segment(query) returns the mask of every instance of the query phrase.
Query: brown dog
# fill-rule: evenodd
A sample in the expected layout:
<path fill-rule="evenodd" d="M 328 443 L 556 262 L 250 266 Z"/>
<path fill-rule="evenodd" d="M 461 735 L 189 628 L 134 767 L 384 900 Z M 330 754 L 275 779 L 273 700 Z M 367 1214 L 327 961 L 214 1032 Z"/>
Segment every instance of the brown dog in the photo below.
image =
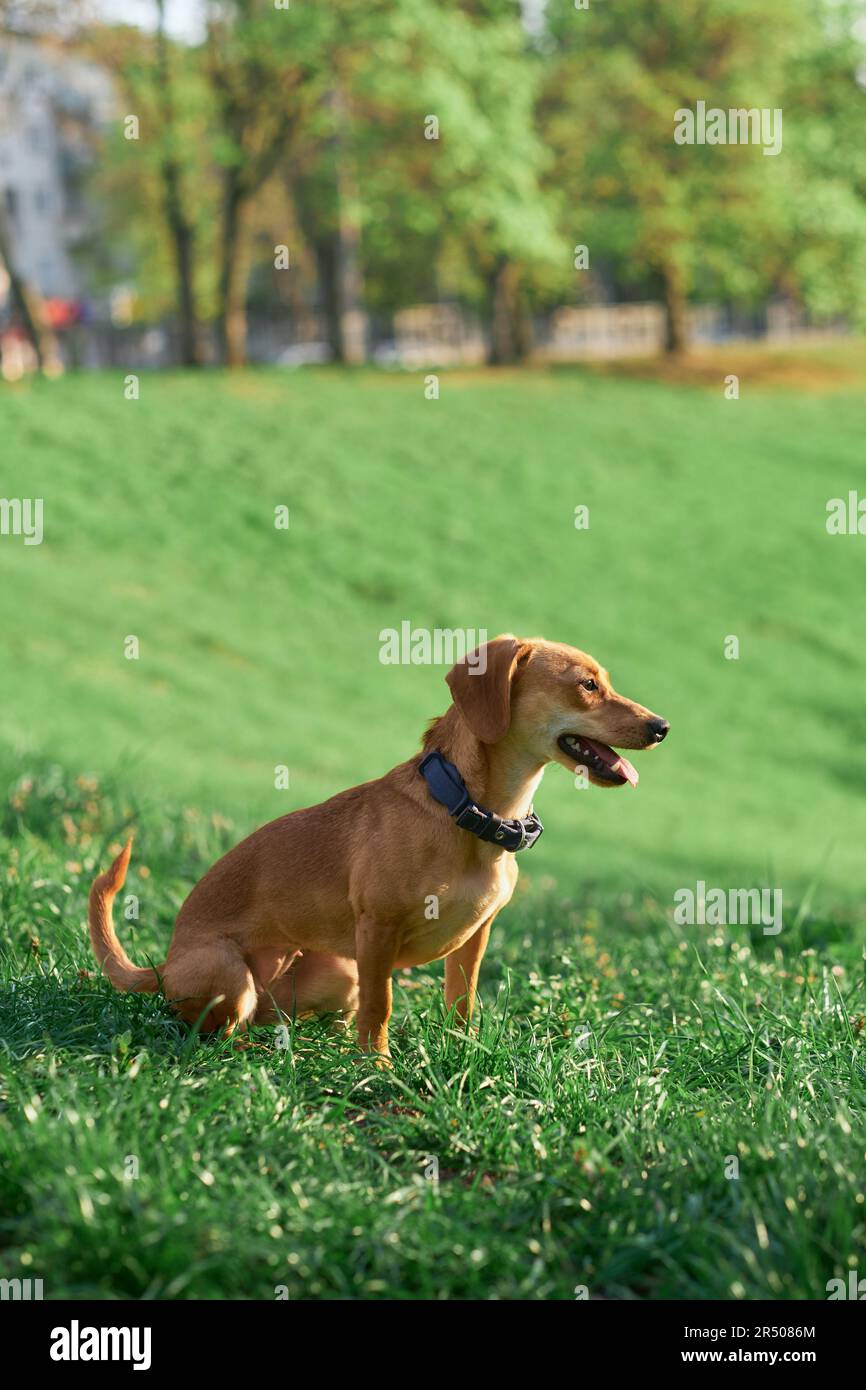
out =
<path fill-rule="evenodd" d="M 126 878 L 131 842 L 90 889 L 89 922 L 94 953 L 112 983 L 120 990 L 154 992 L 161 986 L 181 1017 L 208 1030 L 312 1012 L 357 1012 L 361 1046 L 387 1056 L 393 970 L 445 958 L 445 1001 L 467 1019 L 472 1010 L 480 965 L 494 917 L 512 896 L 517 878 L 515 855 L 460 828 L 433 795 L 418 768 L 424 754 L 436 749 L 458 769 L 478 806 L 491 808 L 502 818 L 525 817 L 548 762 L 583 768 L 596 786 L 636 785 L 637 773 L 611 746 L 645 749 L 663 740 L 670 726 L 647 709 L 613 692 L 607 673 L 591 657 L 569 646 L 505 635 L 455 665 L 446 677 L 454 702 L 427 730 L 422 751 L 380 778 L 268 823 L 227 853 L 200 879 L 180 909 L 166 962 L 159 971 L 133 966 L 115 935 L 110 905 Z"/>

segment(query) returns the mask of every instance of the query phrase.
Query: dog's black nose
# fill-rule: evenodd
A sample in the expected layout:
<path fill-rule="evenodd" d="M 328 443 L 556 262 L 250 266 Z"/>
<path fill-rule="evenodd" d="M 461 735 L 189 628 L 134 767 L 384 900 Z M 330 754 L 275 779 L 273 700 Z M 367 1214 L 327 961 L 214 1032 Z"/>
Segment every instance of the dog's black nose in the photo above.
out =
<path fill-rule="evenodd" d="M 660 718 L 653 718 L 648 721 L 648 727 L 656 743 L 663 741 L 670 729 L 670 725 L 668 721 Z"/>

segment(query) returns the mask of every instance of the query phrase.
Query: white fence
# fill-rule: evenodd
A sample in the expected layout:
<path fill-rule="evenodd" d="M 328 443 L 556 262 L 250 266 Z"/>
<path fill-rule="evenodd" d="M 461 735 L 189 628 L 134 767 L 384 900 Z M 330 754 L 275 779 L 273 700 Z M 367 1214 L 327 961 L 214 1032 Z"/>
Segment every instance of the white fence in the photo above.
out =
<path fill-rule="evenodd" d="M 654 356 L 664 347 L 665 315 L 661 303 L 642 303 L 560 308 L 534 322 L 532 359 L 541 362 L 561 362 Z M 411 306 L 395 313 L 388 324 L 364 325 L 371 360 L 381 365 L 412 369 L 456 365 L 476 365 L 487 360 L 487 342 L 484 327 L 476 316 L 454 303 Z M 747 340 L 782 345 L 844 337 L 848 331 L 843 321 L 821 326 L 810 325 L 799 306 L 778 300 L 746 316 L 716 305 L 692 306 L 687 312 L 688 336 L 696 346 Z M 177 362 L 178 346 L 176 326 L 169 324 L 118 329 L 109 324 L 91 323 L 59 336 L 66 366 L 163 367 Z M 322 313 L 310 310 L 301 318 L 250 315 L 248 342 L 249 360 L 291 366 L 328 361 L 331 355 Z M 33 365 L 20 356 L 30 350 L 11 340 L 2 342 L 2 373 L 17 376 Z M 204 332 L 208 361 L 217 360 L 212 332 Z"/>
<path fill-rule="evenodd" d="M 533 358 L 538 361 L 559 362 L 650 356 L 662 351 L 665 340 L 665 310 L 659 302 L 560 308 L 535 323 Z M 394 341 L 379 349 L 378 360 L 393 360 L 407 366 L 470 364 L 484 361 L 486 353 L 485 337 L 478 321 L 454 305 L 415 306 L 394 316 Z M 705 305 L 688 308 L 687 315 L 688 338 L 697 345 L 753 339 L 779 344 L 844 336 L 846 329 L 842 322 L 820 327 L 810 326 L 799 306 L 779 301 L 751 316 L 738 316 L 721 306 Z"/>

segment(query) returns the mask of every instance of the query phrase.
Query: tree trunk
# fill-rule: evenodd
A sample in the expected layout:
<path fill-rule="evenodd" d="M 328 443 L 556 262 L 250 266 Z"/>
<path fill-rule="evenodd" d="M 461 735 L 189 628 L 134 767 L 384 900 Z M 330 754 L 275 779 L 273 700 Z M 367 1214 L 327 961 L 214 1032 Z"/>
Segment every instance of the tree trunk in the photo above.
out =
<path fill-rule="evenodd" d="M 244 262 L 242 240 L 244 201 L 236 170 L 226 170 L 222 217 L 217 327 L 220 357 L 224 365 L 234 368 L 245 365 L 247 328 L 246 311 L 246 270 Z"/>
<path fill-rule="evenodd" d="M 335 339 L 338 349 L 335 360 L 348 364 L 362 364 L 366 357 L 366 316 L 361 302 L 362 284 L 359 256 L 359 234 L 356 226 L 344 221 L 341 216 L 341 226 L 335 240 L 333 260 L 334 276 Z"/>
<path fill-rule="evenodd" d="M 360 196 L 347 145 L 349 118 L 344 98 L 338 89 L 330 89 L 322 100 L 329 117 L 329 135 L 314 151 L 306 171 L 286 170 L 286 181 L 301 231 L 315 258 L 317 278 L 328 343 L 333 361 L 338 363 L 359 364 L 366 360 L 367 326 L 363 300 L 364 289 L 361 256 Z"/>
<path fill-rule="evenodd" d="M 184 215 L 180 199 L 179 174 L 172 160 L 166 160 L 162 166 L 165 212 L 173 247 L 176 273 L 177 303 L 180 331 L 180 356 L 183 366 L 199 367 L 202 361 L 193 280 L 194 250 L 195 240 L 194 231 Z"/>
<path fill-rule="evenodd" d="M 33 348 L 40 372 L 55 365 L 61 370 L 55 336 L 43 325 L 40 298 L 17 272 L 12 250 L 11 239 L 5 208 L 0 200 L 0 259 L 8 274 L 12 305 Z"/>
<path fill-rule="evenodd" d="M 315 258 L 318 283 L 321 296 L 327 339 L 332 359 L 338 362 L 344 361 L 344 347 L 335 272 L 336 257 L 334 237 L 319 237 L 314 240 L 311 235 L 310 239 Z"/>
<path fill-rule="evenodd" d="M 687 305 L 683 276 L 675 266 L 667 265 L 662 270 L 662 275 L 665 315 L 665 352 L 669 355 L 677 355 L 686 353 L 688 346 L 688 336 L 686 315 Z"/>
<path fill-rule="evenodd" d="M 520 272 L 519 267 L 506 256 L 500 256 L 488 280 L 490 307 L 490 337 L 488 359 L 489 365 L 504 365 L 525 360 L 531 349 L 531 328 L 523 300 Z"/>
<path fill-rule="evenodd" d="M 343 364 L 361 364 L 366 358 L 366 319 L 361 303 L 361 279 L 357 251 L 357 241 L 352 235 L 346 236 L 343 229 L 328 236 L 319 236 L 312 243 L 315 256 L 329 347 L 334 361 Z"/>
<path fill-rule="evenodd" d="M 177 287 L 177 306 L 180 328 L 180 355 L 183 366 L 200 366 L 201 358 L 193 278 L 195 234 L 193 226 L 184 212 L 181 169 L 170 149 L 175 137 L 175 116 L 172 80 L 165 29 L 164 0 L 158 0 L 157 58 L 164 139 L 170 147 L 161 162 L 160 171 L 162 180 L 165 214 L 173 246 Z"/>
<path fill-rule="evenodd" d="M 366 317 L 362 306 L 363 282 L 360 258 L 359 192 L 346 147 L 348 117 L 344 98 L 340 90 L 334 90 L 328 97 L 334 114 L 334 169 L 336 204 L 336 223 L 331 260 L 333 283 L 330 298 L 333 304 L 335 360 L 347 364 L 361 364 L 366 358 Z"/>

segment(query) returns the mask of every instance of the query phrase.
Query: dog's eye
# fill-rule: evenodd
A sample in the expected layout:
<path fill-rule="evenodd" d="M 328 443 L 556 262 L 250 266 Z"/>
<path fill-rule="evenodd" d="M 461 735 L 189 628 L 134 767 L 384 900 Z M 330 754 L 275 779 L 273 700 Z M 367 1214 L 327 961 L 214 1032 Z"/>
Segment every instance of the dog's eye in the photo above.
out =
<path fill-rule="evenodd" d="M 580 681 L 580 684 L 584 690 L 592 692 L 598 690 L 598 685 L 593 679 L 588 678 Z"/>

